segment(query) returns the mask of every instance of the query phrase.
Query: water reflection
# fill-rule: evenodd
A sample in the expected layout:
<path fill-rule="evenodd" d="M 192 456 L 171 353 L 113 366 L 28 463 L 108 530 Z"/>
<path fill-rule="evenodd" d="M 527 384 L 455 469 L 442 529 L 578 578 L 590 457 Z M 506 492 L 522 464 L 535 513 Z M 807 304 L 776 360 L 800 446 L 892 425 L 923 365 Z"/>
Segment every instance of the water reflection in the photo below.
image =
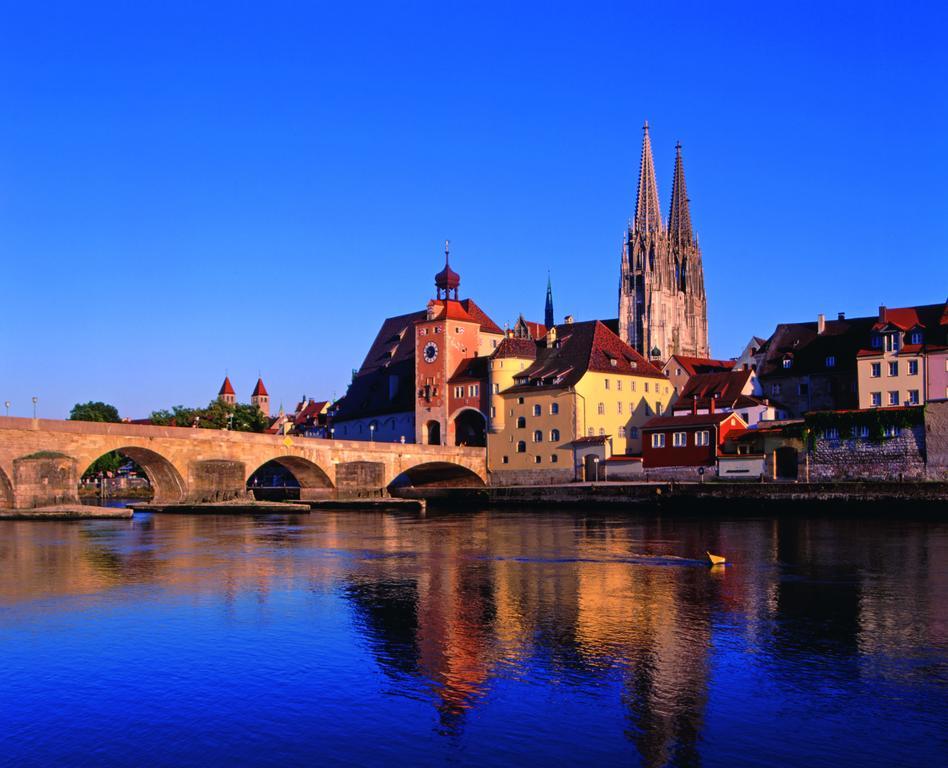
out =
<path fill-rule="evenodd" d="M 545 748 L 572 749 L 594 761 L 635 757 L 642 766 L 698 765 L 709 757 L 738 764 L 780 736 L 789 762 L 814 756 L 786 744 L 803 723 L 823 728 L 810 747 L 823 755 L 862 754 L 864 764 L 881 763 L 884 729 L 858 744 L 852 734 L 866 723 L 911 714 L 909 748 L 922 757 L 937 744 L 942 707 L 948 703 L 946 565 L 948 530 L 937 522 L 819 521 L 798 518 L 722 519 L 635 519 L 605 515 L 486 512 L 419 517 L 369 513 L 331 513 L 300 517 L 136 516 L 135 520 L 74 523 L 0 522 L 0 604 L 21 621 L 75 610 L 75 597 L 100 594 L 134 615 L 141 593 L 126 598 L 120 589 L 135 585 L 158 603 L 183 595 L 209 597 L 202 610 L 228 615 L 211 632 L 229 633 L 245 596 L 270 609 L 262 620 L 270 635 L 281 632 L 285 595 L 320 594 L 351 621 L 340 630 L 342 647 L 364 647 L 381 678 L 368 697 L 421 701 L 435 712 L 438 758 L 486 763 L 543 757 Z M 710 570 L 693 560 L 706 549 L 726 552 L 733 567 Z M 226 699 L 217 703 L 222 729 L 242 727 Z M 847 718 L 828 707 L 836 695 L 848 700 Z M 492 738 L 504 743 L 503 759 L 491 760 Z M 549 723 L 546 748 L 529 740 Z M 270 723 L 274 740 L 290 724 L 275 718 Z M 274 682 L 297 673 L 288 665 L 273 671 Z M 245 644 L 265 643 L 261 630 L 241 637 Z M 350 673 L 365 686 L 371 670 L 354 667 Z M 468 730 L 478 734 L 475 744 L 458 745 Z M 22 638 L 3 630 L 0 647 Z M 379 732 L 407 726 L 380 720 Z M 12 670 L 3 682 L 23 684 Z M 44 742 L 29 745 L 43 755 Z M 901 702 L 893 708 L 886 690 Z"/>

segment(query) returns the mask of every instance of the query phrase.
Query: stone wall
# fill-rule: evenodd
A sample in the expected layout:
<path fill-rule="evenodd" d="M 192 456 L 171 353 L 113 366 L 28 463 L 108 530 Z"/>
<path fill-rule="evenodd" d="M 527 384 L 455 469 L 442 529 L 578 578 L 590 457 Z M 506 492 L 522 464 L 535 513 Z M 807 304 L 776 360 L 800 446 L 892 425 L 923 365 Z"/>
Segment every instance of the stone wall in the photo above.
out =
<path fill-rule="evenodd" d="M 644 480 L 651 482 L 656 481 L 670 481 L 699 482 L 702 476 L 699 472 L 699 467 L 691 466 L 684 466 L 682 467 L 667 467 L 649 468 L 645 469 Z M 702 467 L 705 471 L 703 477 L 706 481 L 717 477 L 716 467 L 710 466 Z"/>
<path fill-rule="evenodd" d="M 832 480 L 879 480 L 926 479 L 925 454 L 925 428 L 920 426 L 900 429 L 898 436 L 884 439 L 849 438 L 835 439 L 817 438 L 809 455 L 809 477 L 811 481 Z"/>
<path fill-rule="evenodd" d="M 574 473 L 572 468 L 557 468 L 511 470 L 495 470 L 490 473 L 490 484 L 497 486 L 532 485 L 555 485 L 574 482 Z"/>
<path fill-rule="evenodd" d="M 13 460 L 14 506 L 20 509 L 78 502 L 78 479 L 77 462 L 71 457 L 53 452 L 41 452 Z"/>
<path fill-rule="evenodd" d="M 925 408 L 925 445 L 928 470 L 928 478 L 935 480 L 948 480 L 948 399 L 937 402 L 929 402 Z"/>

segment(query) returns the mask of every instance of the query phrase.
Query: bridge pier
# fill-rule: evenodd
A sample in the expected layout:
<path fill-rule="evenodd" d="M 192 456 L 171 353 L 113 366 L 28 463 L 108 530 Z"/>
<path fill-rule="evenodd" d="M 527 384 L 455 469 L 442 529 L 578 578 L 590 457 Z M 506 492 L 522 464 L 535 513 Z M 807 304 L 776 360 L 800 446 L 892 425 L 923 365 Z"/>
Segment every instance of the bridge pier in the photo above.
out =
<path fill-rule="evenodd" d="M 13 507 L 21 509 L 26 509 L 47 506 L 78 503 L 78 473 L 76 460 L 61 453 L 49 451 L 41 451 L 30 455 L 18 458 L 13 461 Z"/>
<path fill-rule="evenodd" d="M 247 496 L 246 483 L 246 468 L 243 462 L 231 460 L 203 460 L 190 462 L 189 469 L 187 501 L 193 503 L 204 503 L 242 499 Z"/>

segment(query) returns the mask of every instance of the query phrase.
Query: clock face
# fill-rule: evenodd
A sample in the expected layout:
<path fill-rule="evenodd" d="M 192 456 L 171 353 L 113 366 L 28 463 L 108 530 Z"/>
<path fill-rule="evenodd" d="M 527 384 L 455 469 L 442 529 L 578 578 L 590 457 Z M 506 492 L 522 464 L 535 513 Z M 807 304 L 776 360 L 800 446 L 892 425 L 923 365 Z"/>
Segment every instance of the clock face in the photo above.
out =
<path fill-rule="evenodd" d="M 424 360 L 429 363 L 433 362 L 437 359 L 438 353 L 438 348 L 436 342 L 430 341 L 424 346 L 423 353 Z"/>

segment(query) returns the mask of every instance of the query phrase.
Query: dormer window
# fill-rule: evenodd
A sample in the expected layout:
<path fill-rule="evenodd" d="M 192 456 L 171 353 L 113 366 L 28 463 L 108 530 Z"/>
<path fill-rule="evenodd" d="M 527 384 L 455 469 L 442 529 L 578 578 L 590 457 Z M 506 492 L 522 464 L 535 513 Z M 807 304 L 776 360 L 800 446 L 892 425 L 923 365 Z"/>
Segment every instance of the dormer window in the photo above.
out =
<path fill-rule="evenodd" d="M 885 350 L 890 352 L 893 351 L 898 351 L 900 347 L 899 339 L 899 335 L 896 331 L 895 333 L 889 333 L 885 334 Z"/>
<path fill-rule="evenodd" d="M 792 358 L 788 357 L 785 357 L 782 362 L 782 365 L 784 369 L 790 369 L 792 366 Z"/>
<path fill-rule="evenodd" d="M 836 365 L 836 359 L 834 355 L 826 356 L 825 364 L 827 368 L 834 368 Z"/>
<path fill-rule="evenodd" d="M 871 338 L 871 346 L 874 348 L 880 348 L 882 345 L 881 340 L 881 336 L 878 334 L 873 334 Z"/>
<path fill-rule="evenodd" d="M 918 345 L 922 343 L 923 339 L 923 334 L 919 331 L 913 331 L 910 336 L 910 343 L 914 345 Z"/>

